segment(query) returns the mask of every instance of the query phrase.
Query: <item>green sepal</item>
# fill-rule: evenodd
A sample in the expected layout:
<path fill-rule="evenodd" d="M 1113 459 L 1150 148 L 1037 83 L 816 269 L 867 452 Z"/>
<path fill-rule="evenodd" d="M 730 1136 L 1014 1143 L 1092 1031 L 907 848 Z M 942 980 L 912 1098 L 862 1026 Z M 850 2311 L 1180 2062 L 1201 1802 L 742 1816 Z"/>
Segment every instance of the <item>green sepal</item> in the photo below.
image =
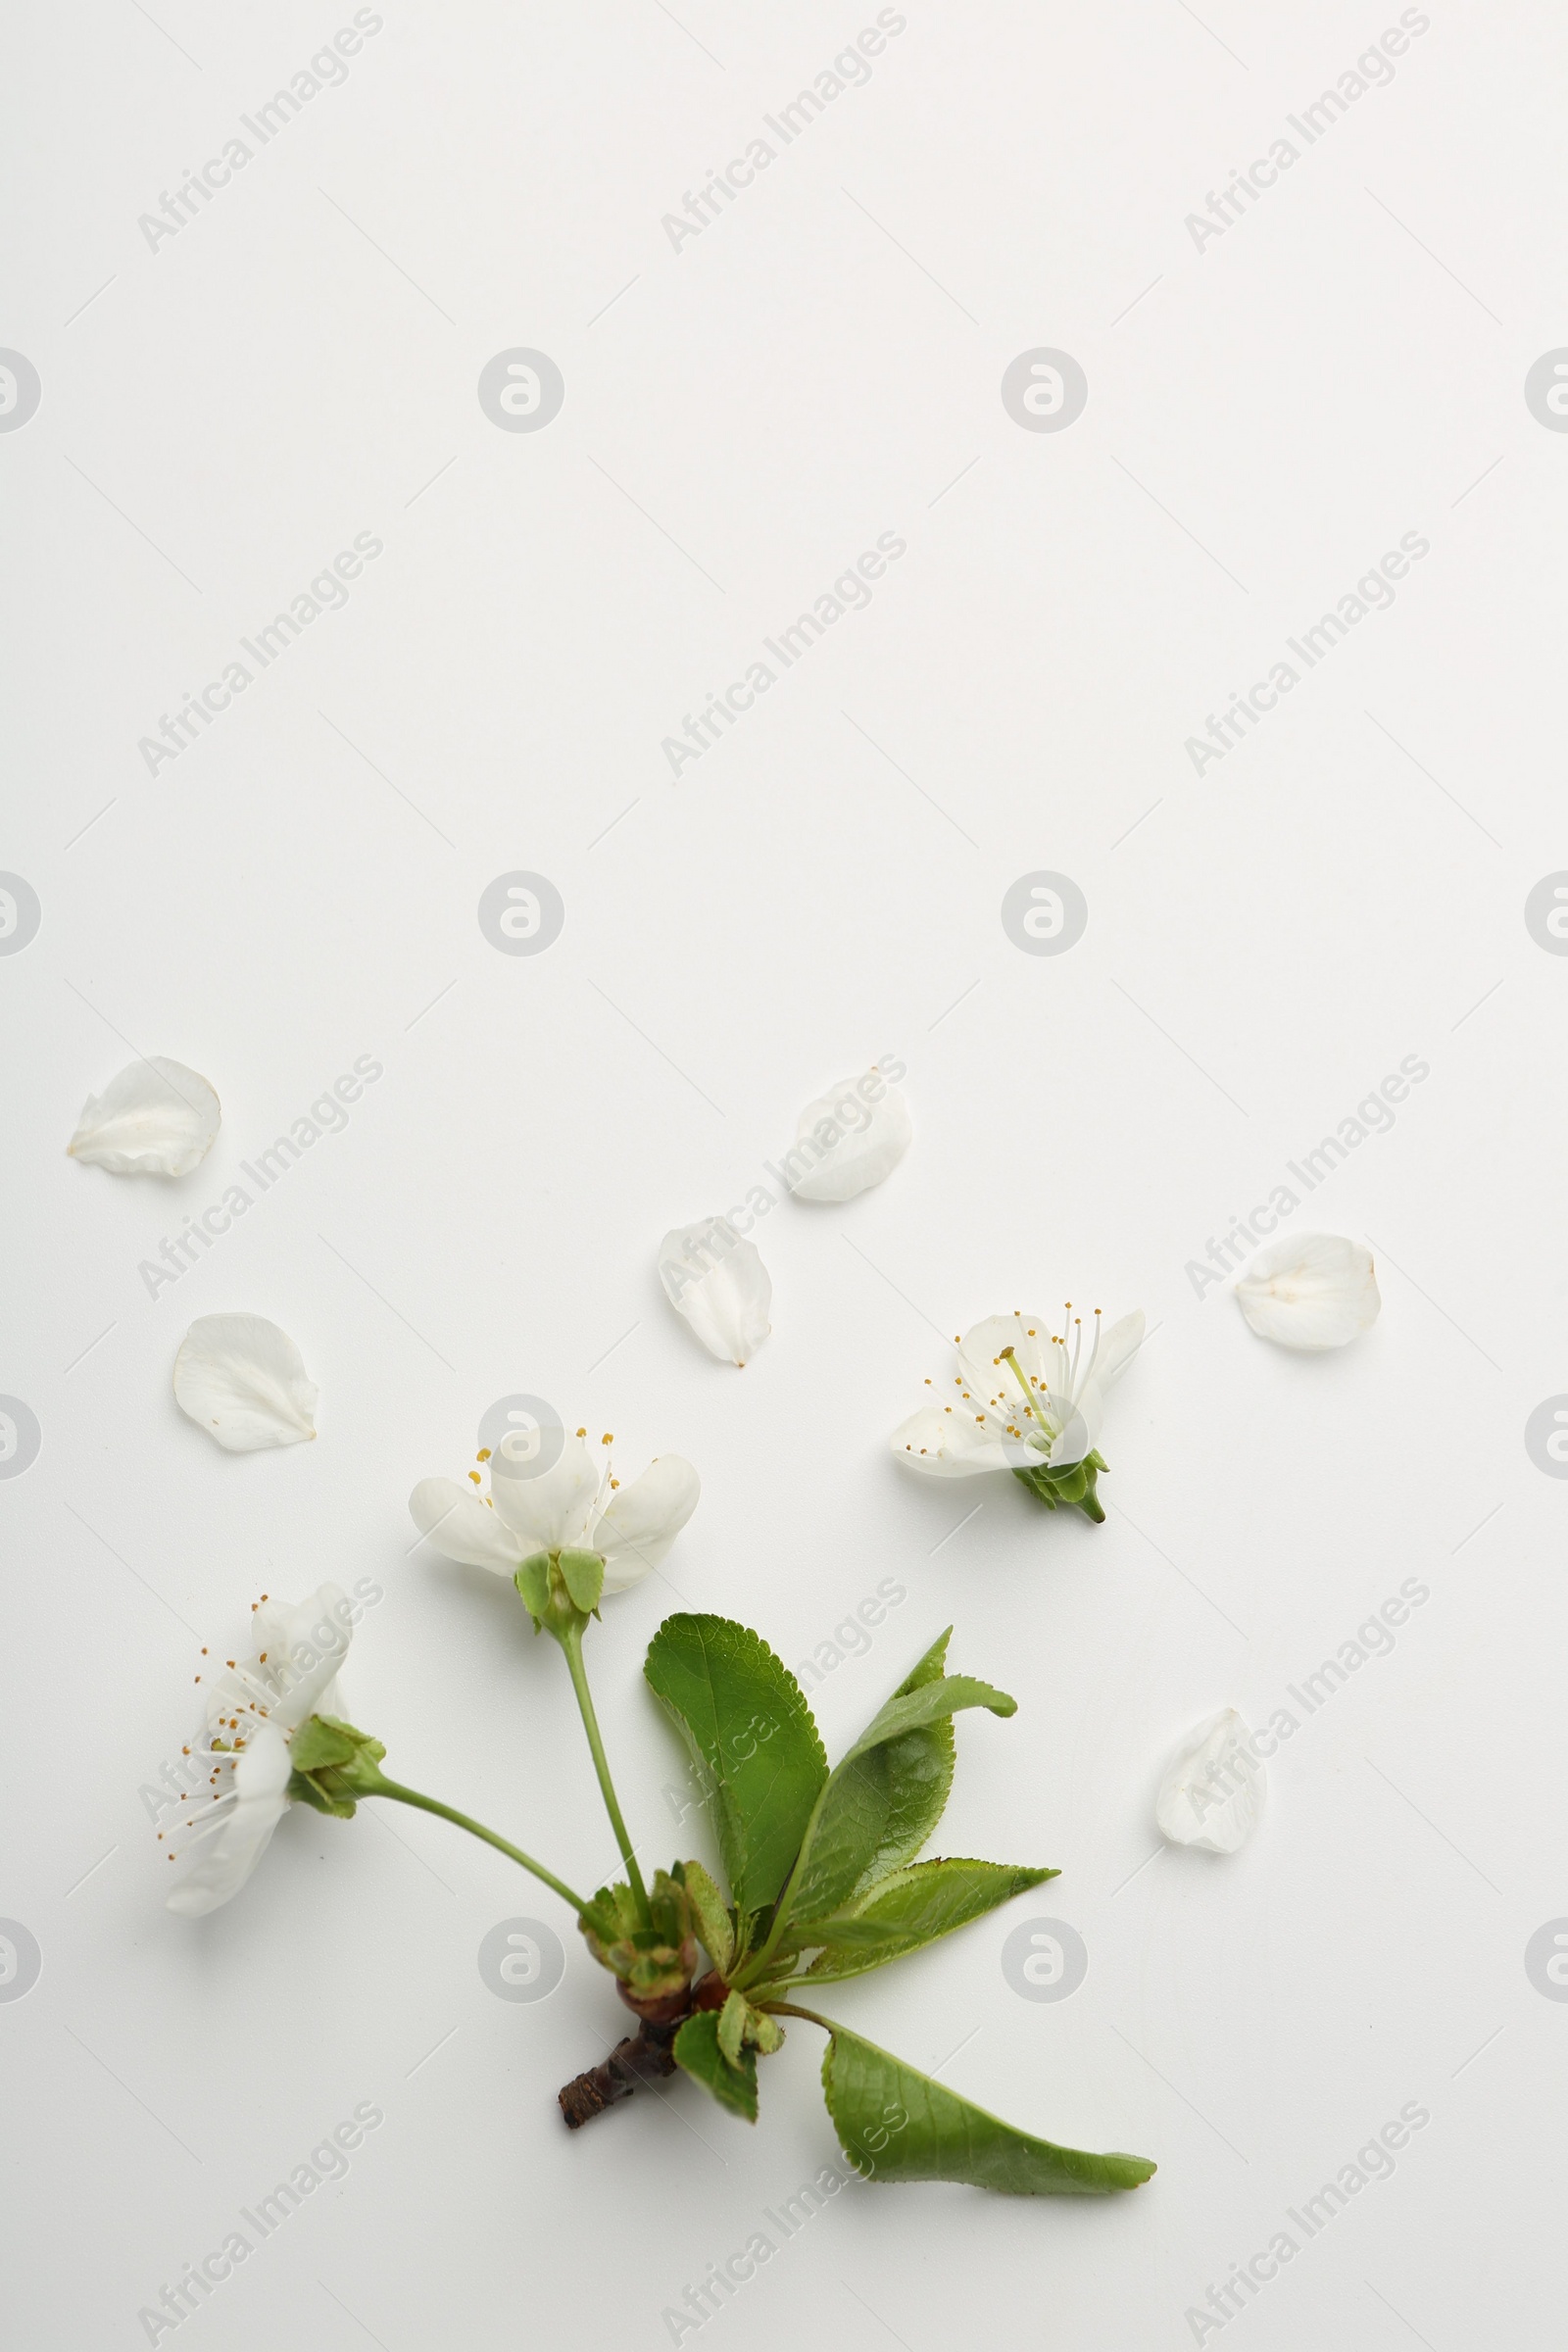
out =
<path fill-rule="evenodd" d="M 758 2118 L 757 2060 L 755 2050 L 744 2046 L 735 2065 L 726 2058 L 719 2044 L 719 2014 L 706 2010 L 688 2018 L 676 2034 L 671 2048 L 676 2063 L 704 2086 L 724 2108 L 754 2124 Z"/>
<path fill-rule="evenodd" d="M 696 1931 L 720 1976 L 727 1978 L 735 1957 L 735 1940 L 730 1915 L 714 1881 L 699 1862 L 689 1861 L 682 1866 L 684 1886 Z"/>
<path fill-rule="evenodd" d="M 338 1718 L 313 1715 L 296 1731 L 290 1743 L 291 1770 L 287 1796 L 338 1819 L 353 1818 L 359 1796 L 368 1792 L 381 1778 L 377 1768 L 387 1752 L 384 1744 Z"/>
<path fill-rule="evenodd" d="M 838 1982 L 879 1968 L 936 1941 L 1025 1891 L 1060 1874 L 1054 1869 L 1004 1865 L 978 1859 L 934 1859 L 889 1874 L 858 1897 L 849 1909 L 822 1921 L 792 1926 L 787 1940 L 799 1950 L 821 1946 L 797 1984 Z M 784 1992 L 784 1979 L 757 1990 L 758 1999 Z"/>
<path fill-rule="evenodd" d="M 559 1555 L 560 1571 L 567 1593 L 574 1605 L 586 1615 L 597 1610 L 602 1593 L 606 1562 L 600 1553 L 584 1549 L 563 1549 Z"/>
<path fill-rule="evenodd" d="M 1054 1471 L 1044 1465 L 1014 1468 L 1013 1475 L 1053 1510 L 1059 1506 L 1076 1507 L 1094 1523 L 1104 1523 L 1105 1512 L 1098 1497 L 1098 1476 L 1109 1467 L 1096 1449 L 1077 1463 Z"/>
<path fill-rule="evenodd" d="M 830 2034 L 822 2071 L 824 2098 L 847 2161 L 866 2180 L 882 2183 L 935 2180 L 963 2182 L 1003 2193 L 1102 2195 L 1140 2185 L 1156 2171 L 1152 2161 L 1121 2153 L 1096 2154 L 1062 2147 L 1019 2131 L 878 2047 L 824 2019 Z"/>
<path fill-rule="evenodd" d="M 514 1582 L 538 1630 L 549 1603 L 550 1592 L 550 1559 L 548 1553 L 542 1551 L 531 1555 L 521 1563 L 515 1572 Z"/>

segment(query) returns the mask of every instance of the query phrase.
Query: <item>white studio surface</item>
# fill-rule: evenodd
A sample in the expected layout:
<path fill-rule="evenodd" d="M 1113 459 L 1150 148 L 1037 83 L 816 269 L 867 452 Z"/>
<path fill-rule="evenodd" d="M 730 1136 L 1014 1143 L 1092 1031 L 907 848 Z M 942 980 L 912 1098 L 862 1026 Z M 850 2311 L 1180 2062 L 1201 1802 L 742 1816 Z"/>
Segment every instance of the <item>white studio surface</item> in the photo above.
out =
<path fill-rule="evenodd" d="M 281 0 L 260 13 L 94 1 L 11 17 L 0 459 L 9 517 L 0 1020 L 7 1058 L 0 1403 L 5 1852 L 0 1894 L 7 2340 L 24 2348 L 553 2345 L 1048 2343 L 1055 2352 L 1541 2342 L 1553 2313 L 1568 2025 L 1563 1702 L 1568 1083 L 1561 708 L 1568 62 L 1546 5 L 818 5 Z M 233 1645 L 256 1598 L 338 1583 L 366 1601 L 343 1685 L 396 1770 L 598 1883 L 614 1859 L 562 1665 L 502 1583 L 416 1549 L 410 1488 L 468 1468 L 487 1407 L 524 1394 L 615 1440 L 619 1467 L 684 1453 L 704 1490 L 665 1572 L 607 1604 L 590 1654 L 622 1799 L 651 1859 L 710 1853 L 640 1658 L 668 1607 L 732 1613 L 821 1673 L 811 1703 L 836 1755 L 947 1623 L 954 1664 L 1015 1692 L 1015 1719 L 967 1714 L 940 1851 L 1057 1865 L 1061 1878 L 900 1968 L 843 1988 L 834 2013 L 1026 2129 L 1158 2160 L 1149 2186 L 1103 2204 L 849 2185 L 703 2319 L 666 2316 L 836 2156 L 808 2025 L 765 2067 L 755 2132 L 680 2082 L 567 2136 L 554 2094 L 624 2029 L 612 1988 L 542 1887 L 428 1819 L 289 1817 L 241 1897 L 203 1922 L 170 1917 L 144 1790 L 188 1736 L 200 1644 Z M 1148 1314 L 1150 1338 L 1108 1403 L 1102 1528 L 1000 1482 L 917 1480 L 887 1444 L 980 1317 L 1063 1300 Z M 825 1086 L 897 1056 L 915 1137 L 887 1182 L 844 1203 L 780 1200 L 758 1224 L 773 1331 L 742 1372 L 706 1354 L 661 1290 L 660 1238 L 745 1200 Z M 1283 1189 L 1290 1223 L 1372 1248 L 1383 1313 L 1347 1348 L 1294 1355 L 1251 1333 L 1207 1253 Z M 278 1324 L 319 1389 L 314 1443 L 227 1454 L 176 1408 L 171 1370 L 193 1321 L 239 1310 Z M 222 1129 L 190 1175 L 119 1178 L 65 1155 L 84 1103 L 136 1055 L 170 1056 L 217 1088 Z M 1178 1742 L 1228 1706 L 1256 1728 L 1288 1711 L 1257 1834 L 1230 1856 L 1162 1845 L 1153 1793 Z M 174 2330 L 138 2318 L 359 2109 L 382 2120 Z M 565 1971 L 543 2000 L 497 1998 L 494 1936 L 553 1927 Z M 153 1296 L 141 1264 L 237 1184 L 250 1206 Z M 264 1185 L 242 1173 L 358 1067 L 353 1106 Z M 1064 1922 L 1089 1958 L 1067 1998 L 1006 1946 Z M 1297 2245 L 1261 2286 L 1209 2297 L 1284 2231 Z M 1287 2218 L 1351 2167 L 1363 2177 L 1313 2231 Z M 1023 917 L 1059 903 L 1067 947 L 1037 955 Z M 1419 2108 L 1389 2168 L 1356 2155 Z M 903 1594 L 868 1634 L 854 1612 L 887 1581 Z"/>

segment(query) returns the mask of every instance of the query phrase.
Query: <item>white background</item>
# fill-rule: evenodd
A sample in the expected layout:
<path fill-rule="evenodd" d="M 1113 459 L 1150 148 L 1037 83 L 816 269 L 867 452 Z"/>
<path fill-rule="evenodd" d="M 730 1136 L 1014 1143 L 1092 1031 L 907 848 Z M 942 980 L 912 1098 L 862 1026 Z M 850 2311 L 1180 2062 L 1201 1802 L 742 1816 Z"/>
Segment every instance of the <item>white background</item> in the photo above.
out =
<path fill-rule="evenodd" d="M 17 261 L 0 335 L 38 368 L 43 405 L 0 449 L 10 514 L 5 865 L 38 892 L 42 928 L 0 971 L 10 1075 L 0 1382 L 41 1420 L 39 1459 L 4 1486 L 4 1913 L 37 1936 L 43 1975 L 1 2018 L 10 2341 L 27 2348 L 143 2343 L 138 2313 L 364 2100 L 386 2122 L 179 2331 L 197 2346 L 668 2343 L 665 2309 L 834 2154 L 808 2026 L 765 2068 L 755 2132 L 682 2083 L 565 2135 L 554 2094 L 625 2022 L 562 1911 L 499 1858 L 419 1817 L 290 1818 L 242 1898 L 205 1924 L 169 1918 L 141 1788 L 186 1738 L 198 1644 L 238 1640 L 256 1594 L 375 1579 L 346 1687 L 391 1765 L 593 1883 L 612 1861 L 563 1669 L 503 1585 L 413 1551 L 410 1486 L 466 1468 L 487 1404 L 523 1390 L 614 1436 L 623 1476 L 664 1448 L 698 1463 L 705 1496 L 667 1573 L 609 1606 L 590 1651 L 633 1833 L 655 1859 L 687 1849 L 675 1743 L 639 1678 L 645 1641 L 670 1605 L 742 1615 L 793 1662 L 889 1575 L 909 1596 L 814 1702 L 836 1752 L 950 1620 L 955 1663 L 1016 1690 L 1017 1718 L 965 1717 L 943 1850 L 1059 1865 L 1059 1883 L 838 1997 L 844 2019 L 1029 2129 L 1159 2160 L 1137 2195 L 1091 2205 L 851 2186 L 701 2329 L 702 2342 L 1179 2348 L 1194 2306 L 1410 2100 L 1431 2124 L 1223 2332 L 1254 2348 L 1540 2341 L 1549 2309 L 1568 2013 L 1527 1981 L 1526 1940 L 1568 1907 L 1562 1787 L 1562 1487 L 1526 1456 L 1527 1414 L 1565 1387 L 1563 962 L 1525 930 L 1526 892 L 1565 863 L 1559 714 L 1565 442 L 1525 407 L 1526 368 L 1564 341 L 1564 25 L 1547 5 L 1432 5 L 1428 31 L 1239 222 L 1199 250 L 1184 221 L 1398 19 L 1393 6 L 909 4 L 905 30 L 723 216 L 675 251 L 660 221 L 876 17 L 870 6 L 384 4 L 382 30 L 196 220 L 150 251 L 137 220 L 351 19 L 347 6 L 14 11 L 5 172 Z M 980 1315 L 1071 1298 L 1158 1327 L 1111 1403 L 1104 1527 L 1045 1513 L 1011 1482 L 940 1487 L 899 1471 L 886 1439 Z M 812 1095 L 885 1052 L 906 1057 L 917 1141 L 892 1181 L 843 1210 L 781 1202 L 758 1235 L 775 1281 L 773 1337 L 743 1375 L 704 1357 L 657 1288 L 661 1234 L 740 1199 Z M 1344 1355 L 1286 1356 L 1183 1269 L 1408 1055 L 1431 1072 L 1295 1221 L 1374 1240 L 1385 1312 Z M 1431 1598 L 1279 1753 L 1263 1831 L 1234 1859 L 1156 1848 L 1152 1791 L 1174 1741 L 1225 1703 L 1261 1722 L 1408 1577 Z M 321 1387 L 314 1446 L 230 1458 L 175 1410 L 169 1371 L 192 1318 L 235 1307 L 283 1324 Z M 82 1102 L 136 1053 L 177 1055 L 221 1093 L 219 1143 L 183 1182 L 117 1181 L 62 1156 Z M 885 531 L 908 553 L 722 743 L 672 780 L 660 743 Z M 150 1299 L 136 1266 L 363 1054 L 385 1075 L 196 1268 Z M 150 777 L 137 743 L 364 530 L 385 553 L 200 740 Z M 1183 745 L 1408 531 L 1431 553 L 1247 741 L 1198 777 Z M 537 2006 L 497 2000 L 475 1967 L 484 1934 L 514 1914 L 554 1919 L 567 1974 Z M 476 926 L 480 890 L 519 866 L 556 882 L 567 919 L 546 955 L 501 956 Z M 998 915 L 1007 885 L 1037 867 L 1073 876 L 1091 920 L 1065 956 L 1020 955 Z M 1059 2005 L 1018 1999 L 999 1966 L 1007 1933 L 1035 1914 L 1078 1927 L 1090 1976 Z M 499 432 L 475 399 L 483 364 L 519 344 L 558 361 L 567 397 L 545 431 Z M 1091 397 L 1068 431 L 1021 431 L 998 396 L 1006 364 L 1042 344 L 1079 359 Z"/>

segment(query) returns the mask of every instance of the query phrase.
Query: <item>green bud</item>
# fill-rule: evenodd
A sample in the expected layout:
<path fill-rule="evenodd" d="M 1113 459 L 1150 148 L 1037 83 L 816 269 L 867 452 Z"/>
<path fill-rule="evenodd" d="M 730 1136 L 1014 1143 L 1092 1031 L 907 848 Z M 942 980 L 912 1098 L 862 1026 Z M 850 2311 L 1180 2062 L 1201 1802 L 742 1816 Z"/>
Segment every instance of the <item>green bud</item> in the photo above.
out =
<path fill-rule="evenodd" d="M 599 1890 L 578 1924 L 595 1958 L 617 1978 L 631 2006 L 667 2006 L 678 2016 L 701 1961 L 686 1890 L 677 1878 L 659 1870 L 650 1892 L 651 1927 L 644 1929 L 635 1894 L 624 1882 Z"/>

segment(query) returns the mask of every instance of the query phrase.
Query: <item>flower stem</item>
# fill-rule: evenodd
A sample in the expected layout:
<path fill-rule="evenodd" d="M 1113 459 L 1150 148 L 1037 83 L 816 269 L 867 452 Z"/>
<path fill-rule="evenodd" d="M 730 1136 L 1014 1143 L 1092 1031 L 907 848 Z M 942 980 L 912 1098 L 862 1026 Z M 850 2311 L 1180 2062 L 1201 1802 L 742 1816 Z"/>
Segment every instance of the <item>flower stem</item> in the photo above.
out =
<path fill-rule="evenodd" d="M 558 1638 L 565 1655 L 600 1788 L 645 1928 L 652 1925 L 648 1894 L 616 1796 L 587 1679 L 582 1650 L 582 1622 L 580 1618 L 563 1628 Z"/>
<path fill-rule="evenodd" d="M 581 1916 L 587 1908 L 584 1899 L 536 1860 L 490 1829 L 445 1803 L 379 1775 L 374 1784 L 359 1792 L 389 1798 L 425 1811 L 458 1826 L 503 1853 L 547 1885 Z"/>

